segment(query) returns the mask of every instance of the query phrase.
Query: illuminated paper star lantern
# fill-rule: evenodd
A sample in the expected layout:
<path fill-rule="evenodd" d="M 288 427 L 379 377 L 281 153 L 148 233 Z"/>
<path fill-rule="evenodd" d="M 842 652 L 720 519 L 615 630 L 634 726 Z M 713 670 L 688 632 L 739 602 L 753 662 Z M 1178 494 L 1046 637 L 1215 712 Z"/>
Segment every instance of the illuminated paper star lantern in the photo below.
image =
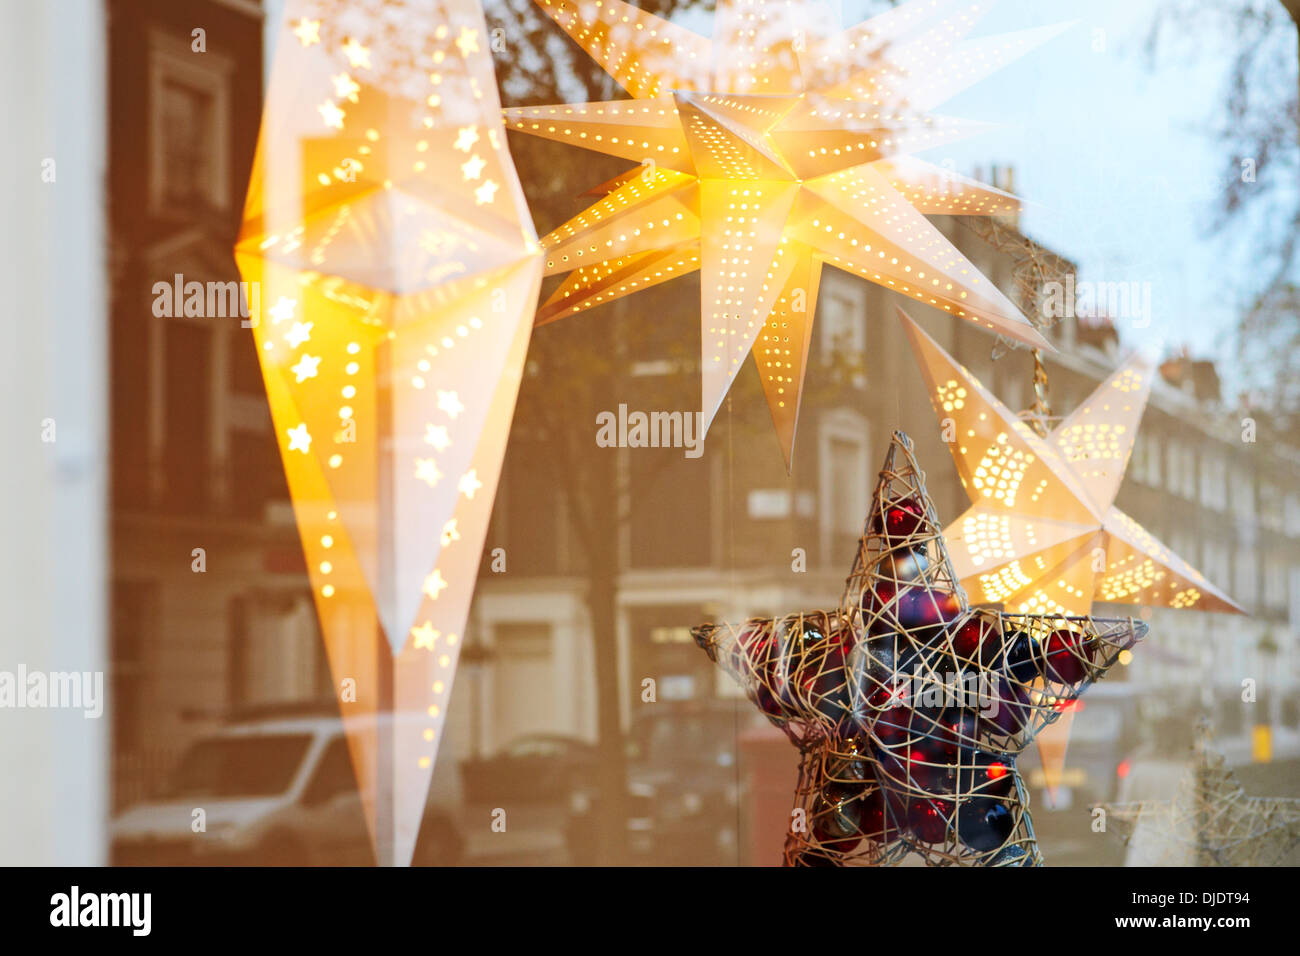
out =
<path fill-rule="evenodd" d="M 345 728 L 380 861 L 408 862 L 418 836 L 513 410 L 540 280 L 540 254 L 505 140 L 482 12 L 474 0 L 290 0 L 269 87 L 236 257 L 243 279 L 260 283 L 264 309 L 253 331 L 328 654 L 341 693 Z"/>
<path fill-rule="evenodd" d="M 800 750 L 801 764 L 784 861 L 790 865 L 893 865 L 915 855 L 928 865 L 1024 866 L 1042 863 L 1016 759 L 1023 749 L 1061 714 L 1060 703 L 1074 701 L 1146 633 L 1146 625 L 1134 621 L 1035 615 L 971 608 L 959 584 L 909 439 L 897 431 L 881 472 L 840 608 L 730 625 L 704 625 L 693 630 L 698 644 L 744 688 L 750 699 Z"/>
<path fill-rule="evenodd" d="M 996 603 L 1023 613 L 1075 615 L 1091 613 L 1093 601 L 1241 613 L 1240 607 L 1115 505 L 1156 371 L 1138 355 L 1125 364 L 1045 437 L 1041 437 L 930 338 L 900 308 L 899 313 L 925 377 L 931 400 L 973 506 L 944 531 L 954 566 L 963 586 L 977 603 Z M 1068 713 L 1047 738 L 1040 754 L 1049 790 L 1060 780 L 1073 713 Z"/>
<path fill-rule="evenodd" d="M 983 6 L 948 0 L 916 0 L 843 31 L 825 4 L 801 0 L 719 0 L 711 40 L 617 0 L 538 0 L 544 10 L 632 96 L 632 100 L 506 109 L 508 128 L 644 164 L 613 183 L 609 194 L 543 239 L 547 274 L 571 273 L 538 312 L 540 325 L 700 269 L 702 405 L 707 430 L 745 358 L 752 351 L 788 466 L 792 455 L 821 267 L 833 265 L 1026 344 L 1047 345 L 1014 305 L 925 218 L 926 214 L 997 215 L 1017 209 L 1016 198 L 910 156 L 983 130 L 983 126 L 933 114 L 931 109 L 1060 31 L 1054 27 L 966 42 Z"/>
<path fill-rule="evenodd" d="M 1208 723 L 1202 719 L 1198 726 L 1195 761 L 1188 769 L 1173 800 L 1103 805 L 1108 826 L 1113 822 L 1125 844 L 1133 851 L 1132 865 L 1163 866 L 1270 866 L 1281 862 L 1300 841 L 1300 799 L 1250 797 L 1213 744 Z"/>

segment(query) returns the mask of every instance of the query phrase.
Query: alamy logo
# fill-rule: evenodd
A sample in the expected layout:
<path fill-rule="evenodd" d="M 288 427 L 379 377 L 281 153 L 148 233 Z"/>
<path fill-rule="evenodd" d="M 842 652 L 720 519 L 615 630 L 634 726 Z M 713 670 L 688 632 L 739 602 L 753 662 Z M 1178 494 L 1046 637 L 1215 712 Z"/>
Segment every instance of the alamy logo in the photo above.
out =
<path fill-rule="evenodd" d="M 81 893 L 78 886 L 73 885 L 68 893 L 56 893 L 51 898 L 50 925 L 56 927 L 130 927 L 134 936 L 148 936 L 151 931 L 151 893 Z"/>
<path fill-rule="evenodd" d="M 260 284 L 256 282 L 232 281 L 185 281 L 183 274 L 174 274 L 172 282 L 160 281 L 153 285 L 154 298 L 152 312 L 155 317 L 221 318 L 241 316 L 241 327 L 254 329 L 258 323 L 257 315 L 260 311 Z"/>
<path fill-rule="evenodd" d="M 703 450 L 703 428 L 702 413 L 628 411 L 626 404 L 619 404 L 617 413 L 605 410 L 596 415 L 597 434 L 596 439 L 597 447 L 642 448 L 683 448 L 685 458 L 700 458 Z"/>
<path fill-rule="evenodd" d="M 1050 281 L 1043 284 L 1044 297 L 1041 310 L 1044 318 L 1105 318 L 1131 321 L 1133 328 L 1147 328 L 1152 318 L 1152 284 L 1148 282 L 1076 282 L 1074 275 L 1067 275 L 1064 282 Z"/>
<path fill-rule="evenodd" d="M 96 719 L 103 715 L 104 703 L 104 672 L 56 672 L 30 671 L 21 663 L 16 671 L 0 670 L 0 708 L 25 709 L 81 709 L 85 718 Z"/>

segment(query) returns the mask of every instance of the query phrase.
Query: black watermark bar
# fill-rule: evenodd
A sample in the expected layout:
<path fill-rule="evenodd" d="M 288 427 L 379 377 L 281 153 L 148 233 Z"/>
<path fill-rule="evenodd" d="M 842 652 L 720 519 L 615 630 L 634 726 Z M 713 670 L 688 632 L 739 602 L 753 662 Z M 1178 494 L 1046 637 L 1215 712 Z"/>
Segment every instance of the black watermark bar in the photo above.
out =
<path fill-rule="evenodd" d="M 410 869 L 318 868 L 151 868 L 10 870 L 0 910 L 8 939 L 78 935 L 85 942 L 113 937 L 128 947 L 148 938 L 170 944 L 260 941 L 262 949 L 316 944 L 369 943 L 406 939 L 484 941 L 531 928 L 536 945 L 559 944 L 579 933 L 595 946 L 613 946 L 650 930 L 666 942 L 702 930 L 701 921 L 718 920 L 728 939 L 763 938 L 777 912 L 758 901 L 773 898 L 792 921 L 816 920 L 816 910 L 794 905 L 798 899 L 837 901 L 823 912 L 828 930 L 854 912 L 865 923 L 922 926 L 957 918 L 972 928 L 997 925 L 1003 932 L 1066 931 L 1075 942 L 1134 934 L 1195 934 L 1225 941 L 1262 930 L 1275 933 L 1291 925 L 1287 874 L 1264 869 L 1143 869 L 1063 868 L 980 870 L 908 868 L 780 872 L 772 868 L 519 868 Z M 716 907 L 720 891 L 736 905 Z"/>

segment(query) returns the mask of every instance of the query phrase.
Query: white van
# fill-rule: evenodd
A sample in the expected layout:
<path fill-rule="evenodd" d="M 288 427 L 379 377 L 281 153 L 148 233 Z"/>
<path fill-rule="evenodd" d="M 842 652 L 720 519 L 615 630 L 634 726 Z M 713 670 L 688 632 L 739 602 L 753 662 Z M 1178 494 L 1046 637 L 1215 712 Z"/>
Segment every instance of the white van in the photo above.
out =
<path fill-rule="evenodd" d="M 166 797 L 129 807 L 110 826 L 113 865 L 371 865 L 375 861 L 341 721 L 336 715 L 245 719 L 197 741 L 184 754 L 171 778 Z M 415 865 L 456 865 L 465 846 L 449 806 L 446 776 L 456 772 L 450 761 L 436 772 L 416 849 Z M 195 833 L 198 809 L 203 811 L 203 830 Z"/>

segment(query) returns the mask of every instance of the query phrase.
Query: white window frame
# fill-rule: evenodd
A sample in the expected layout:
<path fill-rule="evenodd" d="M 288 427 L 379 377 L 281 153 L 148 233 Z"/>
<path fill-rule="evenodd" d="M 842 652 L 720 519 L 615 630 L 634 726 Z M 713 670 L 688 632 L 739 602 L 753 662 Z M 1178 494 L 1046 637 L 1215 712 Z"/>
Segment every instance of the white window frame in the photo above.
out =
<path fill-rule="evenodd" d="M 211 163 L 206 192 L 210 205 L 219 210 L 229 209 L 232 201 L 229 164 L 230 134 L 230 82 L 234 67 L 233 61 L 223 55 L 211 52 L 197 53 L 191 50 L 191 41 L 160 30 L 150 32 L 149 53 L 149 111 L 148 126 L 150 170 L 149 175 L 149 201 L 151 214 L 161 216 L 169 215 L 165 191 L 166 178 L 162 131 L 163 119 L 163 91 L 168 80 L 179 83 L 211 96 Z"/>
<path fill-rule="evenodd" d="M 830 364 L 834 357 L 837 332 L 848 331 L 848 348 L 856 352 L 859 357 L 865 358 L 867 346 L 866 314 L 868 303 L 868 287 L 864 282 L 830 274 L 823 276 L 819 291 L 817 307 L 822 313 L 816 318 L 824 333 L 821 337 L 821 355 L 823 362 Z M 828 313 L 830 309 L 842 307 L 848 319 L 847 328 L 836 328 Z M 853 376 L 852 384 L 859 388 L 866 388 L 865 376 L 859 373 Z"/>
<path fill-rule="evenodd" d="M 818 433 L 818 456 L 823 465 L 819 470 L 819 521 L 820 555 L 829 556 L 833 536 L 844 531 L 833 526 L 835 511 L 831 497 L 831 475 L 830 460 L 833 443 L 840 442 L 858 446 L 856 466 L 861 497 L 861 509 L 863 521 L 870 506 L 872 490 L 869 460 L 870 444 L 870 427 L 865 417 L 849 409 L 839 408 L 826 413 L 821 420 Z"/>

